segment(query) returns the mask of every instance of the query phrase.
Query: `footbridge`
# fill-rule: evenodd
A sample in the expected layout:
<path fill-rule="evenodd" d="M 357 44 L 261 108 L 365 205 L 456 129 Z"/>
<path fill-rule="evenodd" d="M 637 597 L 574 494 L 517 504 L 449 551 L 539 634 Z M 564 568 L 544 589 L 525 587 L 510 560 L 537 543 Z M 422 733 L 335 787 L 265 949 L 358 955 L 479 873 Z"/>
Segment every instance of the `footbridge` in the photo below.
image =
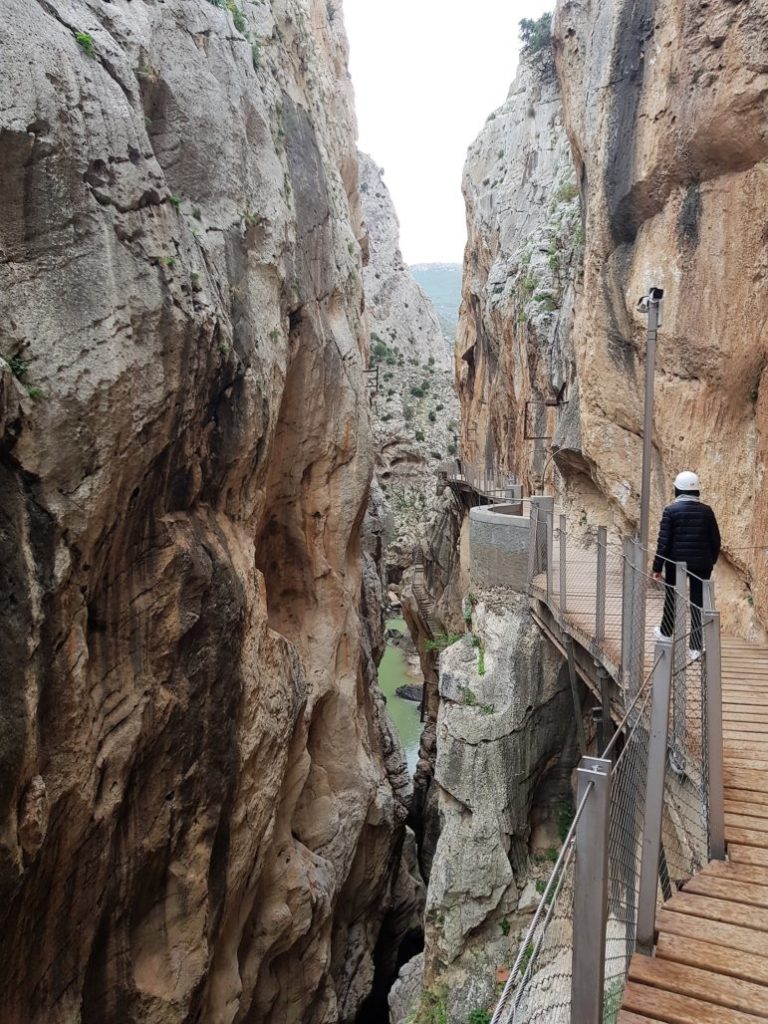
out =
<path fill-rule="evenodd" d="M 470 509 L 471 573 L 478 584 L 507 584 L 527 593 L 535 621 L 568 660 L 577 721 L 582 722 L 576 678 L 581 677 L 603 708 L 596 756 L 588 756 L 582 731 L 575 816 L 492 1017 L 493 1024 L 599 1024 L 753 1024 L 768 1017 L 768 649 L 722 633 L 713 584 L 703 580 L 701 607 L 690 603 L 686 565 L 678 564 L 673 635 L 658 639 L 653 630 L 661 621 L 664 593 L 648 572 L 650 554 L 637 543 L 556 507 L 552 498 L 534 498 Z"/>

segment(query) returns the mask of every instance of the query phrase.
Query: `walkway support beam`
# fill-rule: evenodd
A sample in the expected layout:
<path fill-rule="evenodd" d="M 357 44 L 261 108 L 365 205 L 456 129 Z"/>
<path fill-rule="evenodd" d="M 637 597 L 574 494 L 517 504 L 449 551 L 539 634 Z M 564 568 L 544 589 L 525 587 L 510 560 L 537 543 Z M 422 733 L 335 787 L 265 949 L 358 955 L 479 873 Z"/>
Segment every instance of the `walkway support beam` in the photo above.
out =
<path fill-rule="evenodd" d="M 669 723 L 670 699 L 673 659 L 673 644 L 671 640 L 657 641 L 654 658 L 653 689 L 647 769 L 644 821 L 638 907 L 637 931 L 636 942 L 639 951 L 651 955 L 654 943 L 656 902 L 660 853 L 665 770 L 667 762 L 667 739 Z"/>
<path fill-rule="evenodd" d="M 605 641 L 605 624 L 607 581 L 607 528 L 602 526 L 597 529 L 597 567 L 595 641 L 599 647 Z"/>
<path fill-rule="evenodd" d="M 571 1004 L 571 1020 L 580 1024 L 601 1024 L 603 1017 L 605 950 L 608 902 L 608 845 L 610 812 L 611 760 L 583 757 L 577 770 L 577 808 L 587 798 L 576 825 L 575 840 L 576 846 L 573 922 L 573 950 Z"/>
<path fill-rule="evenodd" d="M 566 541 L 567 537 L 566 530 L 566 516 L 562 513 L 559 518 L 559 579 L 560 611 L 564 614 L 567 610 L 567 587 L 566 566 L 567 554 Z"/>

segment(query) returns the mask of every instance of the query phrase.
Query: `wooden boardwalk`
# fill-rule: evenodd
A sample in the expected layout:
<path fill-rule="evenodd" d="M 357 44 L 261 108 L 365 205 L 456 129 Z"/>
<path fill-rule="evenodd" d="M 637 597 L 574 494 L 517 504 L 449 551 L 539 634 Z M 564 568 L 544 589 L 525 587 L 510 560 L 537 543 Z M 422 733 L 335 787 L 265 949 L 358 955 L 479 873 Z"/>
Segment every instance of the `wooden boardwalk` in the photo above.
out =
<path fill-rule="evenodd" d="M 657 914 L 657 943 L 653 957 L 633 955 L 617 1024 L 749 1024 L 768 1019 L 768 649 L 737 638 L 722 637 L 723 736 L 726 861 L 711 861 L 666 902 Z M 539 575 L 533 580 L 532 597 L 545 603 L 559 624 L 615 676 L 621 660 L 621 585 L 622 561 L 614 552 L 608 556 L 605 637 L 600 646 L 595 643 L 596 552 L 570 544 L 566 562 L 565 611 L 561 607 L 558 548 L 555 542 L 550 600 L 546 600 L 546 575 Z M 663 599 L 661 586 L 649 585 L 646 609 L 646 666 L 653 665 L 654 627 L 660 622 Z M 688 714 L 697 717 L 698 707 L 690 706 Z"/>
<path fill-rule="evenodd" d="M 725 826 L 728 859 L 724 862 L 712 861 L 667 901 L 657 916 L 657 947 L 653 958 L 637 954 L 633 957 L 618 1024 L 661 1022 L 680 1024 L 753 1024 L 768 1017 L 768 649 L 735 638 L 722 638 Z"/>

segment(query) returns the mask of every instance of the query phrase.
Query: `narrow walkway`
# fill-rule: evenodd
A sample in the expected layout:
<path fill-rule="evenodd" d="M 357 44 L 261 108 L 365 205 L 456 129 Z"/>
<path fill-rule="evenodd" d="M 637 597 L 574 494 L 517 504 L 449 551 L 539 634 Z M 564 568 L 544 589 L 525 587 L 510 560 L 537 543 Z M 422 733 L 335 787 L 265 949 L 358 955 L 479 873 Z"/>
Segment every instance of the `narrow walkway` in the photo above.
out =
<path fill-rule="evenodd" d="M 712 861 L 666 902 L 657 916 L 657 946 L 653 959 L 637 954 L 633 957 L 618 1024 L 642 1024 L 646 1022 L 673 1022 L 681 1024 L 753 1024 L 768 1017 L 768 649 L 735 638 L 722 638 L 725 809 L 727 862 Z"/>
<path fill-rule="evenodd" d="M 656 917 L 657 943 L 654 956 L 633 955 L 617 1024 L 749 1024 L 768 1019 L 768 649 L 737 638 L 722 637 L 722 660 L 725 827 L 727 861 L 711 861 L 666 901 Z M 561 626 L 614 673 L 621 660 L 621 614 L 622 564 L 616 553 L 608 555 L 605 636 L 601 644 L 595 644 L 596 550 L 572 544 L 567 556 L 565 585 L 561 588 L 556 545 L 549 597 L 544 573 L 533 580 L 532 597 L 545 604 Z M 649 590 L 646 611 L 646 665 L 652 664 L 653 627 L 660 622 L 663 598 L 660 589 Z"/>

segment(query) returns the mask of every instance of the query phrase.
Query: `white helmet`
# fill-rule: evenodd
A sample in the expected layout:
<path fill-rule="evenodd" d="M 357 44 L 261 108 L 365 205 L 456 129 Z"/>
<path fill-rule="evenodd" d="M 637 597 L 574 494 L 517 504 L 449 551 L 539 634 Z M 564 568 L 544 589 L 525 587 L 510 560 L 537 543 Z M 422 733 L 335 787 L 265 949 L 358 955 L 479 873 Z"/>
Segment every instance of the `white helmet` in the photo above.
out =
<path fill-rule="evenodd" d="M 682 471 L 676 476 L 674 484 L 676 489 L 682 491 L 689 491 L 700 490 L 700 481 L 698 475 L 691 471 Z"/>

